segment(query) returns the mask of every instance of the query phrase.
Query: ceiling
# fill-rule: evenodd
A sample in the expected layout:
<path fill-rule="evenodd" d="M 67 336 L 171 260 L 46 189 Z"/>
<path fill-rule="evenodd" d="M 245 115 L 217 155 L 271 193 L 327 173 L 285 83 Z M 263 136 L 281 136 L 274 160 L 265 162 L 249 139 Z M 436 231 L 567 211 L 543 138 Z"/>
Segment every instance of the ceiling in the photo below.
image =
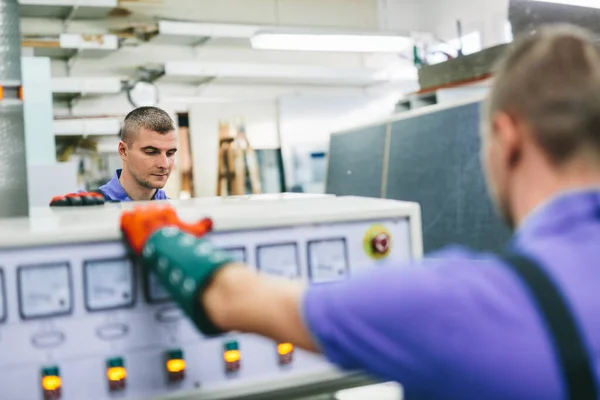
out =
<path fill-rule="evenodd" d="M 332 53 L 253 50 L 248 37 L 173 35 L 166 34 L 159 29 L 160 21 L 170 21 L 180 25 L 188 22 L 219 24 L 227 31 L 259 27 L 331 29 L 337 31 L 373 32 L 382 30 L 412 36 L 420 40 L 454 39 L 457 35 L 455 18 L 463 22 L 464 33 L 473 30 L 484 30 L 490 20 L 506 20 L 502 4 L 509 0 L 118 0 L 88 0 L 84 3 L 73 0 L 19 0 L 22 7 L 21 30 L 35 55 L 51 57 L 53 77 L 118 77 L 124 81 L 142 76 L 141 72 L 151 71 L 161 85 L 188 85 L 198 88 L 197 92 L 204 92 L 206 86 L 229 88 L 233 85 L 264 87 L 293 87 L 296 94 L 301 86 L 308 88 L 375 88 L 384 94 L 386 83 L 391 90 L 416 90 L 416 71 L 412 66 L 412 48 L 401 54 Z M 85 49 L 64 46 L 64 34 L 85 35 Z M 176 74 L 168 71 L 183 71 L 172 66 L 185 64 L 188 72 Z M 106 45 L 114 35 L 120 44 L 115 48 Z M 102 41 L 102 47 L 95 47 L 94 42 Z"/>

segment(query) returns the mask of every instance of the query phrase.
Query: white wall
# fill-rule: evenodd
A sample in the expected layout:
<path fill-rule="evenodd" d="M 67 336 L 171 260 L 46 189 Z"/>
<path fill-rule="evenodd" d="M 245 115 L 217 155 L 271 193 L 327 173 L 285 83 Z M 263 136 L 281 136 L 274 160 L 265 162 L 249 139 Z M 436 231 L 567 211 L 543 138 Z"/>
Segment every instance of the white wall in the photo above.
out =
<path fill-rule="evenodd" d="M 286 184 L 290 187 L 297 183 L 294 166 L 294 153 L 328 150 L 330 134 L 334 132 L 355 127 L 392 114 L 399 95 L 392 93 L 387 94 L 372 96 L 366 94 L 341 96 L 317 96 L 287 97 L 280 100 L 280 127 L 283 159 L 286 176 Z"/>
<path fill-rule="evenodd" d="M 423 32 L 430 32 L 446 40 L 457 38 L 457 30 L 456 21 L 461 20 L 464 34 L 475 31 L 481 31 L 483 46 L 485 48 L 505 42 L 505 23 L 508 19 L 508 8 L 509 0 L 380 0 L 380 8 L 384 14 L 380 19 L 380 25 L 391 30 L 406 29 Z"/>
<path fill-rule="evenodd" d="M 23 110 L 25 126 L 25 136 L 27 165 L 51 165 L 56 163 L 56 152 L 54 135 L 52 131 L 53 117 L 53 106 L 51 90 L 51 77 L 50 60 L 46 58 L 30 57 L 22 57 L 21 62 L 24 102 Z"/>

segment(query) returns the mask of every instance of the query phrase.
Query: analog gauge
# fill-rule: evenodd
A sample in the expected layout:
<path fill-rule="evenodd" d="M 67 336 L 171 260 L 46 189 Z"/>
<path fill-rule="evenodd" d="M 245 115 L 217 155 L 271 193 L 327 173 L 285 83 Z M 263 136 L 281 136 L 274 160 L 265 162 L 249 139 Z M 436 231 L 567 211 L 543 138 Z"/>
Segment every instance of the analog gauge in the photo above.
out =
<path fill-rule="evenodd" d="M 315 283 L 319 283 L 335 281 L 343 279 L 347 276 L 348 270 L 346 243 L 344 239 L 335 239 L 331 240 L 312 241 L 308 243 L 309 266 L 309 270 L 311 281 Z"/>
<path fill-rule="evenodd" d="M 282 244 L 259 246 L 257 250 L 257 261 L 259 270 L 266 274 L 293 279 L 297 278 L 299 275 L 299 270 L 297 248 L 296 243 L 291 243 L 289 244 Z"/>
<path fill-rule="evenodd" d="M 20 267 L 18 271 L 20 311 L 24 319 L 55 316 L 69 314 L 72 308 L 71 280 L 70 275 L 70 268 L 68 263 L 52 264 Z"/>
<path fill-rule="evenodd" d="M 169 294 L 158 280 L 155 274 L 149 272 L 147 275 L 147 295 L 148 301 L 153 302 L 163 302 L 169 300 Z"/>
<path fill-rule="evenodd" d="M 226 252 L 237 262 L 242 263 L 246 263 L 246 253 L 245 248 L 241 247 L 239 248 L 223 248 L 222 250 Z"/>
<path fill-rule="evenodd" d="M 126 259 L 111 259 L 109 260 L 97 260 L 85 262 L 85 299 L 87 309 L 91 311 L 107 310 L 132 306 L 134 303 L 134 278 L 133 267 L 130 261 Z"/>

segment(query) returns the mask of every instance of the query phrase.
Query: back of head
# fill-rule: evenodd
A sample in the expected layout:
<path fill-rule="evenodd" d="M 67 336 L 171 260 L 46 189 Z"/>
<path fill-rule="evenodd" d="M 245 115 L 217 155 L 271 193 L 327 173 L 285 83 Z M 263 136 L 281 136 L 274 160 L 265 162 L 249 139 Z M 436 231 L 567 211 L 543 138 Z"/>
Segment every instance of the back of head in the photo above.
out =
<path fill-rule="evenodd" d="M 149 107 L 140 107 L 130 112 L 125 118 L 123 126 L 121 130 L 121 139 L 128 144 L 131 144 L 132 140 L 141 128 L 147 129 L 161 134 L 165 134 L 174 131 L 175 129 L 174 123 L 170 116 L 161 108 L 147 106 Z"/>
<path fill-rule="evenodd" d="M 577 27 L 560 25 L 542 28 L 533 34 L 518 40 L 513 44 L 503 61 L 498 65 L 492 90 L 487 107 L 487 121 L 500 110 L 517 120 L 528 124 L 537 142 L 555 165 L 560 165 L 568 161 L 583 150 L 591 150 L 600 161 L 600 50 L 591 33 Z"/>

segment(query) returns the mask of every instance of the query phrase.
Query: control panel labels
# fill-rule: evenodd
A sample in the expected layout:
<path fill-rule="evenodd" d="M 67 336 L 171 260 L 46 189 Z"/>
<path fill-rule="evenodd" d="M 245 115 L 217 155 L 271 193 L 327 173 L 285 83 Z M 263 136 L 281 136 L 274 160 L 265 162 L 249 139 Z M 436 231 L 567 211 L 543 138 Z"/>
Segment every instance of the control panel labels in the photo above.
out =
<path fill-rule="evenodd" d="M 174 323 L 179 321 L 184 318 L 184 314 L 180 308 L 175 306 L 168 306 L 158 310 L 155 314 L 155 318 L 157 322 L 162 323 Z"/>
<path fill-rule="evenodd" d="M 300 276 L 300 270 L 298 258 L 298 251 L 296 243 L 283 243 L 281 244 L 276 244 L 259 246 L 257 249 L 257 268 L 263 273 L 284 278 L 295 279 Z"/>
<path fill-rule="evenodd" d="M 36 334 L 31 337 L 31 342 L 34 347 L 41 349 L 45 349 L 54 348 L 60 346 L 67 339 L 64 333 L 56 331 L 50 332 L 44 332 Z"/>
<path fill-rule="evenodd" d="M 25 266 L 18 267 L 18 283 L 20 314 L 23 319 L 39 318 L 57 316 L 69 314 L 72 310 L 73 304 L 71 283 L 70 264 L 66 263 L 61 263 Z"/>
<path fill-rule="evenodd" d="M 0 323 L 4 322 L 6 319 L 7 313 L 6 308 L 7 310 L 6 301 L 6 293 L 5 284 L 4 273 L 2 269 L 0 267 Z"/>
<path fill-rule="evenodd" d="M 308 252 L 309 274 L 311 282 L 316 283 L 323 283 L 337 281 L 347 278 L 348 274 L 348 262 L 346 240 L 342 238 L 338 239 L 317 240 L 308 242 Z"/>
<path fill-rule="evenodd" d="M 109 341 L 119 339 L 127 335 L 129 331 L 129 326 L 125 324 L 119 323 L 113 323 L 109 324 L 96 328 L 96 335 L 99 339 Z"/>
<path fill-rule="evenodd" d="M 133 265 L 128 259 L 124 258 L 118 259 L 92 260 L 85 261 L 84 268 L 85 306 L 90 311 L 97 311 L 131 307 L 134 303 L 135 299 L 135 287 Z"/>

